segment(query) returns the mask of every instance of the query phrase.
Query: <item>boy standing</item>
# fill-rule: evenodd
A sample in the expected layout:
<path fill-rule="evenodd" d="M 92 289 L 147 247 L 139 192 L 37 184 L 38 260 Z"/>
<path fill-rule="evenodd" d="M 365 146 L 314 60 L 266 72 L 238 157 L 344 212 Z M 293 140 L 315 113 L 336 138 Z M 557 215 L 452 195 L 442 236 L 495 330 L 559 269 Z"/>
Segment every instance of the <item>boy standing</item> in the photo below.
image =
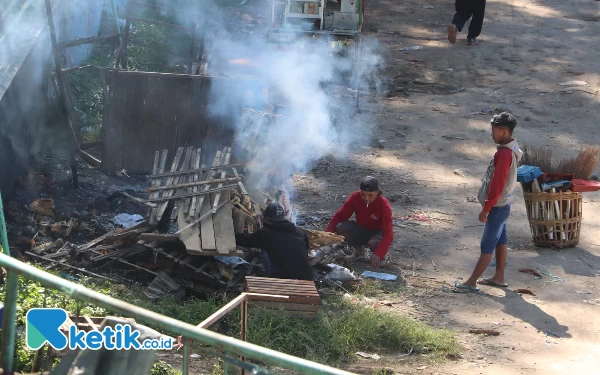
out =
<path fill-rule="evenodd" d="M 467 38 L 467 45 L 476 45 L 480 43 L 476 38 L 480 35 L 482 28 L 485 10 L 486 0 L 455 0 L 455 8 L 456 12 L 454 16 L 451 24 L 448 28 L 448 41 L 453 44 L 456 42 L 456 33 L 461 32 L 466 22 L 472 17 Z"/>
<path fill-rule="evenodd" d="M 510 212 L 510 208 L 513 197 L 512 193 L 517 183 L 517 170 L 519 161 L 523 154 L 516 141 L 512 136 L 513 131 L 516 126 L 516 120 L 514 116 L 506 111 L 493 117 L 491 121 L 492 137 L 497 146 L 497 151 L 489 165 L 479 191 L 478 198 L 483 207 L 478 220 L 485 224 L 484 230 L 481 241 L 481 255 L 470 278 L 462 284 L 455 287 L 453 291 L 459 293 L 479 292 L 476 284 L 500 287 L 507 287 L 504 278 L 504 272 L 507 255 L 507 242 L 506 225 Z M 489 264 L 495 249 L 496 255 L 496 271 L 493 277 L 477 281 Z"/>

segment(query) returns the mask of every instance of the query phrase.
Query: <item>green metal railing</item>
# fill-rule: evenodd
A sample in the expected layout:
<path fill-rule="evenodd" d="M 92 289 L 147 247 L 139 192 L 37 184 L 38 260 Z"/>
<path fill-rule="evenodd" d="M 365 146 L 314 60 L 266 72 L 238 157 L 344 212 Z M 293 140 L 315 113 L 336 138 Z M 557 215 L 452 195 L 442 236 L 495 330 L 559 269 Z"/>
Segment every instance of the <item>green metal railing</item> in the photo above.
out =
<path fill-rule="evenodd" d="M 202 350 L 223 359 L 223 370 L 226 375 L 231 364 L 254 374 L 267 374 L 274 373 L 255 364 L 260 363 L 266 366 L 287 369 L 303 374 L 328 374 L 351 375 L 351 373 L 289 355 L 223 335 L 170 318 L 91 290 L 81 285 L 76 284 L 17 260 L 10 256 L 0 195 L 0 235 L 5 253 L 0 254 L 0 267 L 4 267 L 7 271 L 5 304 L 1 344 L 1 364 L 5 374 L 13 374 L 16 338 L 16 305 L 19 282 L 19 275 L 39 283 L 45 287 L 58 290 L 76 300 L 94 304 L 117 314 L 133 318 L 138 322 L 174 335 L 179 335 L 211 348 Z M 188 368 L 187 356 L 184 356 L 184 368 Z"/>

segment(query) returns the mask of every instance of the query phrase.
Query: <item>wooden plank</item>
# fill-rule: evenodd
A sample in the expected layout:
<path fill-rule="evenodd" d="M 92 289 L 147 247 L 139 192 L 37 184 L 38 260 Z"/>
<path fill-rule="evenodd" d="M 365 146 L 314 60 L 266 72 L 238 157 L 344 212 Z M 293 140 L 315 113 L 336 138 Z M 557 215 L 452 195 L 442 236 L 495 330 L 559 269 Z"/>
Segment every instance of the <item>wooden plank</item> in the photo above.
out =
<path fill-rule="evenodd" d="M 280 288 L 273 286 L 267 287 L 255 287 L 246 290 L 249 292 L 254 292 L 267 290 L 271 290 L 275 294 L 280 294 L 299 297 L 304 298 L 311 298 L 318 297 L 318 293 L 316 293 L 308 289 L 303 289 L 305 290 L 300 289 L 292 291 L 286 288 Z"/>
<path fill-rule="evenodd" d="M 179 206 L 183 206 L 184 214 L 189 209 L 189 205 L 191 201 L 191 197 L 186 197 L 179 200 L 180 202 L 173 211 L 171 217 L 172 221 L 176 219 L 179 213 Z M 197 160 L 199 164 L 198 154 L 201 150 L 192 149 L 192 154 L 190 164 L 188 169 L 193 168 L 196 164 Z M 188 183 L 193 181 L 194 175 L 182 175 L 179 180 L 183 179 Z M 187 187 L 187 194 L 191 194 L 193 191 L 193 187 Z"/>
<path fill-rule="evenodd" d="M 246 285 L 250 288 L 258 286 L 275 287 L 285 287 L 293 291 L 295 288 L 304 289 L 310 289 L 317 292 L 314 282 L 310 281 L 308 283 L 304 283 L 300 280 L 291 279 L 284 281 L 278 281 L 281 280 L 276 278 L 277 282 L 255 281 L 247 281 Z"/>
<path fill-rule="evenodd" d="M 139 165 L 140 172 L 147 171 L 151 171 L 152 165 L 150 159 L 145 157 L 159 148 L 159 139 L 161 126 L 162 110 L 162 95 L 160 91 L 162 88 L 159 83 L 160 80 L 155 77 L 148 77 L 142 118 L 142 125 L 141 144 L 142 146 Z M 153 171 L 152 174 L 158 174 Z"/>
<path fill-rule="evenodd" d="M 190 205 L 186 204 L 186 209 L 185 207 L 184 213 L 188 214 L 193 217 L 194 217 L 196 213 L 197 199 L 198 199 L 195 195 L 191 200 L 189 204 Z M 196 158 L 194 161 L 194 169 L 199 169 L 200 167 L 202 155 L 200 147 L 197 151 Z M 201 176 L 201 173 L 198 172 L 193 175 L 193 182 L 197 182 Z M 200 187 L 196 186 L 192 188 L 192 192 L 198 192 L 199 188 Z"/>
<path fill-rule="evenodd" d="M 287 293 L 291 295 L 295 295 L 302 296 L 307 295 L 316 296 L 320 294 L 313 288 L 311 290 L 307 287 L 298 287 L 298 289 L 293 289 L 293 290 L 286 286 L 269 285 L 259 286 L 255 286 L 245 289 L 249 292 L 253 292 L 258 289 L 271 289 L 280 293 Z"/>
<path fill-rule="evenodd" d="M 189 169 L 192 158 L 194 151 L 193 147 L 189 146 L 191 147 L 187 147 L 185 156 L 184 161 L 180 168 L 181 172 L 182 171 Z M 186 175 L 174 176 L 174 183 L 173 188 L 171 195 L 178 193 L 181 194 L 185 192 L 181 189 L 176 188 L 180 186 L 179 182 L 186 179 Z M 182 199 L 174 199 L 174 206 L 173 211 L 171 216 L 171 220 L 174 220 L 179 210 L 179 204 Z"/>
<path fill-rule="evenodd" d="M 273 309 L 282 309 L 291 311 L 308 312 L 317 312 L 319 308 L 319 305 L 303 304 L 284 302 L 253 301 L 248 304 L 266 308 Z"/>
<path fill-rule="evenodd" d="M 100 168 L 102 163 L 101 161 L 85 151 L 81 150 L 79 150 L 79 154 L 82 159 L 83 159 L 88 163 L 96 168 Z"/>
<path fill-rule="evenodd" d="M 151 192 L 160 190 L 183 189 L 190 188 L 196 186 L 209 185 L 218 183 L 220 188 L 222 188 L 225 182 L 235 182 L 240 179 L 234 177 L 233 178 L 229 178 L 210 180 L 193 182 L 185 183 L 175 183 L 171 185 L 167 185 L 158 187 L 152 187 L 147 190 Z M 188 177 L 187 175 L 181 174 L 173 176 L 174 180 L 181 180 Z M 187 195 L 179 191 L 180 194 Z M 186 194 L 191 196 L 191 193 Z M 215 189 L 218 191 L 221 189 Z"/>
<path fill-rule="evenodd" d="M 157 173 L 161 173 L 164 171 L 168 154 L 168 150 L 163 150 L 162 154 L 160 158 L 160 162 L 158 162 L 158 169 L 157 164 L 159 153 L 159 151 L 155 151 L 155 156 L 154 169 Z M 154 208 L 150 210 L 149 221 L 152 224 L 156 224 L 158 220 L 157 219 L 157 214 L 158 208 Z M 160 186 L 161 182 L 161 178 L 157 178 L 152 180 L 151 186 Z M 158 198 L 160 193 L 159 192 L 155 192 L 150 194 L 150 198 Z"/>
<path fill-rule="evenodd" d="M 228 203 L 215 214 L 213 216 L 213 223 L 216 243 L 217 251 L 222 254 L 228 254 L 237 249 L 235 238 L 235 233 L 232 214 L 232 206 Z M 227 201 L 229 201 L 228 193 L 222 198 Z"/>
<path fill-rule="evenodd" d="M 178 148 L 172 164 L 171 167 L 171 171 L 175 171 L 177 168 L 179 164 L 181 157 L 183 153 L 183 148 Z M 160 221 L 165 210 L 168 204 L 168 200 L 167 202 L 162 203 L 159 207 L 157 211 L 157 220 Z M 172 185 L 173 181 L 175 177 L 168 177 L 166 182 L 165 185 Z M 169 191 L 165 191 L 162 196 L 169 196 Z"/>
<path fill-rule="evenodd" d="M 244 165 L 247 163 L 234 163 L 236 164 L 231 164 L 224 166 L 219 166 L 201 167 L 189 169 L 185 171 L 166 172 L 158 174 L 151 174 L 145 176 L 148 178 L 153 178 L 173 176 L 180 175 L 184 175 L 200 173 L 205 172 L 212 170 L 218 170 L 224 168 L 231 168 Z M 199 156 L 202 157 L 202 155 L 200 152 Z"/>
<path fill-rule="evenodd" d="M 190 147 L 186 150 L 183 163 L 180 166 L 180 170 L 185 170 L 191 158 L 191 154 L 192 148 Z M 160 205 L 158 211 L 157 216 L 159 221 L 160 221 L 168 205 L 168 200 Z M 177 176 L 167 178 L 167 182 L 164 186 L 171 186 L 176 185 L 180 177 Z M 167 190 L 163 192 L 162 197 L 171 197 L 175 193 L 176 189 L 170 189 L 172 190 Z M 180 159 L 174 160 L 174 162 L 171 169 L 177 168 L 179 166 L 175 163 L 179 163 Z M 183 152 L 183 148 L 178 148 L 177 152 L 181 157 L 180 150 Z"/>
<path fill-rule="evenodd" d="M 215 194 L 213 206 L 212 210 L 213 214 L 216 214 L 216 208 L 217 206 L 220 202 L 221 193 L 219 192 Z M 227 173 L 227 169 L 222 169 L 224 170 L 221 170 L 220 178 L 223 182 L 219 182 L 218 188 L 219 186 L 219 188 L 223 186 L 224 182 L 229 182 L 227 179 L 225 179 Z M 225 160 L 223 164 L 227 165 L 229 163 L 231 155 L 231 147 L 225 149 L 226 154 L 225 156 Z M 227 197 L 228 201 L 230 198 L 228 195 Z"/>
<path fill-rule="evenodd" d="M 199 191 L 195 193 L 187 194 L 180 194 L 169 197 L 165 197 L 151 198 L 144 202 L 156 202 L 169 201 L 169 200 L 185 198 L 196 196 L 206 196 L 210 194 L 229 189 L 236 187 L 238 185 L 227 185 L 220 189 L 216 188 L 207 190 Z"/>
<path fill-rule="evenodd" d="M 180 240 L 178 235 L 171 234 L 151 233 L 143 233 L 140 235 L 140 239 L 146 242 L 160 241 L 161 242 L 171 242 Z"/>
<path fill-rule="evenodd" d="M 219 256 L 223 254 L 219 254 L 217 251 L 203 250 L 186 250 L 190 255 L 201 256 L 208 256 L 210 257 Z M 228 254 L 230 256 L 238 256 L 242 257 L 245 255 L 243 251 L 239 250 Z"/>
<path fill-rule="evenodd" d="M 89 44 L 104 40 L 117 38 L 121 36 L 121 34 L 110 34 L 112 35 L 102 36 L 95 36 L 83 38 L 79 38 L 66 42 L 60 44 L 61 49 L 62 48 L 66 48 L 73 47 L 85 44 Z"/>
<path fill-rule="evenodd" d="M 206 219 L 200 222 L 200 231 L 202 247 L 201 250 L 216 250 L 216 244 L 214 236 L 214 231 L 212 219 L 212 215 L 208 215 Z M 207 196 L 201 196 L 198 200 L 199 214 L 201 217 L 211 211 L 210 204 L 210 199 L 207 199 Z M 221 152 L 218 151 L 213 162 L 213 166 L 221 165 Z M 213 170 L 208 173 L 208 178 L 212 179 L 216 172 Z M 203 190 L 205 191 L 209 189 L 209 185 L 206 185 Z"/>

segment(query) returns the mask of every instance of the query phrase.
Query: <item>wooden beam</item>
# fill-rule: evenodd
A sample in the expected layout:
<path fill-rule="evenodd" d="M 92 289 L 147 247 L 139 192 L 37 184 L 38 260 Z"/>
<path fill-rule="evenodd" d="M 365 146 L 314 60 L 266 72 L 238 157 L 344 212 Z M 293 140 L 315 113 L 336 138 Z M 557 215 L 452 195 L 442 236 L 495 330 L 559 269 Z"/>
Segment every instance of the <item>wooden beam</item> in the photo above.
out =
<path fill-rule="evenodd" d="M 162 202 L 172 200 L 196 196 L 204 197 L 211 193 L 215 193 L 219 191 L 230 189 L 238 185 L 227 185 L 220 188 L 216 188 L 208 190 L 200 191 L 178 195 L 174 195 L 169 197 L 150 198 L 144 202 Z M 157 192 L 152 192 L 155 194 Z"/>
<path fill-rule="evenodd" d="M 67 42 L 61 43 L 59 46 L 64 49 L 64 48 L 68 48 L 77 46 L 85 44 L 89 44 L 105 40 L 117 38 L 121 36 L 121 34 L 110 34 L 112 35 L 100 36 L 95 36 L 75 39 Z"/>
<path fill-rule="evenodd" d="M 189 169 L 184 171 L 168 172 L 156 174 L 148 175 L 145 177 L 150 179 L 164 177 L 174 176 L 184 174 L 190 174 L 199 173 L 211 170 L 224 169 L 245 165 L 247 163 L 238 163 L 234 164 L 220 166 L 214 166 L 202 168 Z"/>
<path fill-rule="evenodd" d="M 148 191 L 153 192 L 153 191 L 164 190 L 178 189 L 191 187 L 205 185 L 215 184 L 219 184 L 218 190 L 222 190 L 223 184 L 225 182 L 236 182 L 242 180 L 239 178 L 232 177 L 234 178 L 229 178 L 221 179 L 200 181 L 173 185 L 168 185 L 153 187 L 148 188 Z M 181 194 L 183 195 L 192 196 L 194 193 Z"/>
<path fill-rule="evenodd" d="M 83 150 L 79 150 L 80 157 L 90 164 L 96 168 L 100 169 L 101 167 L 101 160 L 98 159 L 92 155 Z"/>
<path fill-rule="evenodd" d="M 169 242 L 178 241 L 180 237 L 176 234 L 171 234 L 149 233 L 142 233 L 140 237 L 140 239 L 147 242 L 151 242 L 155 241 L 160 242 Z"/>
<path fill-rule="evenodd" d="M 73 67 L 65 69 L 61 69 L 64 74 L 69 74 L 76 71 L 85 69 L 93 67 L 95 67 L 94 65 L 88 64 L 86 65 Z"/>

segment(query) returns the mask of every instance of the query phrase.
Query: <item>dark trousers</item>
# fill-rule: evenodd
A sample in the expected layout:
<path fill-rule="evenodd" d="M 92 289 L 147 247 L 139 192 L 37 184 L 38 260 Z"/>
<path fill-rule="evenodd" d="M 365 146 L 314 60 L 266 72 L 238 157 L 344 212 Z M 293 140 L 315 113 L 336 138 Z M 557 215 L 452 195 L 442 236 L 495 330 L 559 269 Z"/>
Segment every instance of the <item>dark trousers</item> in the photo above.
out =
<path fill-rule="evenodd" d="M 481 32 L 483 23 L 486 1 L 487 0 L 456 0 L 455 5 L 456 12 L 453 18 L 452 24 L 454 24 L 459 32 L 462 30 L 466 22 L 472 17 L 467 38 L 475 38 L 479 36 Z"/>

